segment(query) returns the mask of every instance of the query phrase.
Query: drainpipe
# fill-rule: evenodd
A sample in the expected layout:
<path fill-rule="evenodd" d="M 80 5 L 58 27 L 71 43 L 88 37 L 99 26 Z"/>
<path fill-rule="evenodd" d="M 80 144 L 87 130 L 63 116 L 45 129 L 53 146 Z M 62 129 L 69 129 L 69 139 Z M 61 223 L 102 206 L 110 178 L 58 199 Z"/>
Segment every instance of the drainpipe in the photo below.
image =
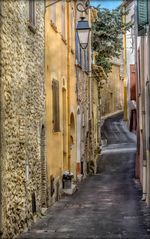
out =
<path fill-rule="evenodd" d="M 146 200 L 149 205 L 150 205 L 150 107 L 149 109 L 150 105 L 150 67 L 148 69 L 147 89 L 147 111 L 148 109 L 147 116 L 147 122 L 148 130 L 147 147 L 147 183 L 148 181 L 147 190 L 147 198 Z M 148 66 L 150 66 L 150 19 L 150 15 L 148 14 L 149 19 L 148 20 L 149 24 L 148 29 Z M 150 1 L 148 1 L 148 12 L 150 12 Z"/>
<path fill-rule="evenodd" d="M 70 172 L 71 168 L 71 162 L 70 164 L 71 158 L 70 141 L 70 1 L 67 1 L 67 87 L 68 95 L 67 93 L 68 109 L 68 169 Z"/>
<path fill-rule="evenodd" d="M 141 70 L 141 74 L 142 76 L 141 80 L 143 81 L 142 86 L 142 118 L 142 125 L 143 130 L 142 134 L 143 146 L 143 200 L 146 200 L 147 192 L 147 151 L 147 147 L 146 143 L 147 139 L 146 136 L 147 136 L 146 132 L 147 128 L 146 119 L 145 113 L 146 115 L 146 102 L 145 93 L 146 89 L 145 82 L 145 71 L 144 67 L 146 62 L 145 61 L 145 54 L 144 50 L 145 46 L 145 38 L 143 35 L 141 38 L 142 51 L 142 55 L 141 59 L 143 64 L 143 66 Z"/>
<path fill-rule="evenodd" d="M 2 129 L 2 110 L 0 110 L 0 237 L 1 239 L 2 229 L 2 131 L 1 133 Z M 0 66 L 0 98 L 1 98 L 3 92 L 2 91 L 1 75 L 1 63 Z M 2 13 L 2 1 L 0 1 L 0 17 L 1 19 Z M 2 109 L 2 99 L 0 99 L 0 105 L 0 109 Z M 0 33 L 1 35 L 1 28 L 2 22 L 0 19 Z M 0 56 L 0 60 L 1 62 L 1 58 Z"/>
<path fill-rule="evenodd" d="M 127 63 L 126 48 L 126 31 L 124 31 L 123 38 L 123 47 L 124 51 L 123 49 L 124 63 L 124 121 L 128 122 L 126 121 L 128 121 L 128 117 L 127 104 L 127 72 L 126 74 L 127 68 Z M 124 24 L 126 24 L 126 14 L 125 16 L 124 14 L 122 19 Z M 123 10 L 125 13 L 126 7 L 126 6 L 123 6 Z"/>

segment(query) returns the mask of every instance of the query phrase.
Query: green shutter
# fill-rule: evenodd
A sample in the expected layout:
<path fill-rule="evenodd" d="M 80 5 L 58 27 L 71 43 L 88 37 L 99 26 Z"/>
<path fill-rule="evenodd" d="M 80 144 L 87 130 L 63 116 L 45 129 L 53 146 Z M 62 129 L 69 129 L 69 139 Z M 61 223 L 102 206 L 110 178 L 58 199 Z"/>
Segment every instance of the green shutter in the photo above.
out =
<path fill-rule="evenodd" d="M 148 23 L 148 0 L 137 0 L 137 13 L 138 29 L 138 36 L 142 36 L 145 35 L 146 31 L 146 26 Z"/>

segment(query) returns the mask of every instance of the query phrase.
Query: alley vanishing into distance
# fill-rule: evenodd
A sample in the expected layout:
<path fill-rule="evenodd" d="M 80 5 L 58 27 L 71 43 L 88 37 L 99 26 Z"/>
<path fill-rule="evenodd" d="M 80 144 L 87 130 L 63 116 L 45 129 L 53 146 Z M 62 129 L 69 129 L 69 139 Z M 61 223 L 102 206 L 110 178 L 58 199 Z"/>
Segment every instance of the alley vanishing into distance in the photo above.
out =
<path fill-rule="evenodd" d="M 122 239 L 146 239 L 150 238 L 150 212 L 146 204 L 142 200 L 142 194 L 140 184 L 134 178 L 134 163 L 136 148 L 136 143 L 134 135 L 127 131 L 120 115 L 119 116 L 107 119 L 104 123 L 102 129 L 102 135 L 103 141 L 107 141 L 107 145 L 103 147 L 101 159 L 98 164 L 98 170 L 97 174 L 89 177 L 82 181 L 76 193 L 72 196 L 63 197 L 60 201 L 55 203 L 52 207 L 48 209 L 46 215 L 41 218 L 28 232 L 21 235 L 20 239 L 31 238 L 41 239 L 52 238 L 50 239 L 59 238 L 79 238 Z"/>

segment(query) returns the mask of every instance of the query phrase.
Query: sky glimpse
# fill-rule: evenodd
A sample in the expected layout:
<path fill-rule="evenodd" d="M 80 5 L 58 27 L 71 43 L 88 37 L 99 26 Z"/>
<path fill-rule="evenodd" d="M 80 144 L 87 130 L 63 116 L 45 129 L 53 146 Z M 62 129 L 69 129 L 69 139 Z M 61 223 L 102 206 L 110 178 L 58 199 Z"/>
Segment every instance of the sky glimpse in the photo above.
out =
<path fill-rule="evenodd" d="M 107 8 L 111 10 L 114 9 L 120 5 L 122 1 L 120 0 L 91 0 L 90 2 L 91 6 L 92 6 L 96 7 L 100 4 L 102 8 Z"/>

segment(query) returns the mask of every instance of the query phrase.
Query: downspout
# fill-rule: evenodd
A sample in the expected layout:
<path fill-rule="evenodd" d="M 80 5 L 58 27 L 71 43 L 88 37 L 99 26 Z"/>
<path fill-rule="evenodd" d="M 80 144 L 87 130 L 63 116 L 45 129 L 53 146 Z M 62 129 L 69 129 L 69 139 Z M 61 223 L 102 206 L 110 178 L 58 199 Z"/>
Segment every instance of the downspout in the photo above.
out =
<path fill-rule="evenodd" d="M 147 106 L 148 111 L 147 115 L 148 129 L 147 148 L 147 182 L 149 182 L 147 186 L 147 198 L 146 200 L 149 205 L 150 205 L 150 67 L 148 68 L 147 91 L 148 92 L 147 96 L 148 100 L 147 98 L 148 105 Z M 150 16 L 148 13 L 148 19 L 149 17 L 148 22 L 149 22 L 148 29 L 148 67 L 149 65 L 150 66 Z M 148 12 L 150 12 L 150 3 L 148 0 Z"/>
<path fill-rule="evenodd" d="M 1 132 L 2 127 L 1 123 L 2 125 L 2 119 L 1 121 L 2 115 L 2 113 L 0 109 L 0 237 L 1 239 L 2 229 L 2 132 Z M 1 63 L 0 65 L 0 98 L 1 98 L 2 94 L 1 78 Z M 0 18 L 1 18 L 2 14 L 2 1 L 0 1 Z M 1 34 L 1 29 L 2 23 L 1 19 L 0 20 L 0 36 Z M 2 100 L 0 99 L 0 108 L 1 110 L 2 108 Z M 0 49 L 1 47 L 1 37 L 0 39 Z M 0 55 L 0 64 L 1 62 L 1 53 Z"/>
<path fill-rule="evenodd" d="M 142 135 L 143 145 L 143 163 L 142 161 L 143 169 L 143 198 L 141 199 L 146 200 L 147 192 L 147 156 L 146 149 L 147 151 L 146 142 L 146 123 L 145 112 L 146 108 L 145 101 L 145 81 L 144 83 L 145 77 L 145 72 L 144 68 L 145 62 L 145 55 L 144 48 L 145 44 L 144 40 L 144 36 L 141 37 L 142 52 L 142 56 L 141 58 L 143 65 L 141 72 L 142 78 L 142 82 L 143 80 L 144 84 L 142 84 L 142 125 L 143 131 Z"/>
<path fill-rule="evenodd" d="M 68 92 L 67 97 L 68 103 L 67 101 L 68 105 L 68 169 L 70 172 L 71 168 L 71 158 L 70 141 L 70 132 L 71 134 L 70 125 L 70 1 L 67 1 L 67 90 Z"/>
<path fill-rule="evenodd" d="M 123 34 L 123 47 L 124 51 L 123 49 L 124 63 L 124 121 L 127 122 L 128 120 L 128 114 L 127 103 L 128 105 L 127 100 L 127 71 L 126 73 L 127 69 L 127 63 L 126 48 L 127 50 L 126 45 L 126 29 Z M 124 14 L 122 18 L 123 24 L 126 24 L 126 15 Z M 126 8 L 125 4 L 123 7 L 124 13 L 126 9 Z"/>
<path fill-rule="evenodd" d="M 140 173 L 139 168 L 140 162 L 139 164 L 140 150 L 140 136 L 139 119 L 139 93 L 138 88 L 139 90 L 138 79 L 138 71 L 137 56 L 138 58 L 137 53 L 138 49 L 137 48 L 137 28 L 138 30 L 137 23 L 137 13 L 136 9 L 137 9 L 136 1 L 134 2 L 135 4 L 134 9 L 135 15 L 134 19 L 135 23 L 135 31 L 134 29 L 135 37 L 135 69 L 136 85 L 136 98 L 137 110 L 136 108 L 137 114 L 137 127 L 136 131 L 137 137 L 137 150 L 136 157 L 135 174 L 135 178 L 140 178 Z"/>

